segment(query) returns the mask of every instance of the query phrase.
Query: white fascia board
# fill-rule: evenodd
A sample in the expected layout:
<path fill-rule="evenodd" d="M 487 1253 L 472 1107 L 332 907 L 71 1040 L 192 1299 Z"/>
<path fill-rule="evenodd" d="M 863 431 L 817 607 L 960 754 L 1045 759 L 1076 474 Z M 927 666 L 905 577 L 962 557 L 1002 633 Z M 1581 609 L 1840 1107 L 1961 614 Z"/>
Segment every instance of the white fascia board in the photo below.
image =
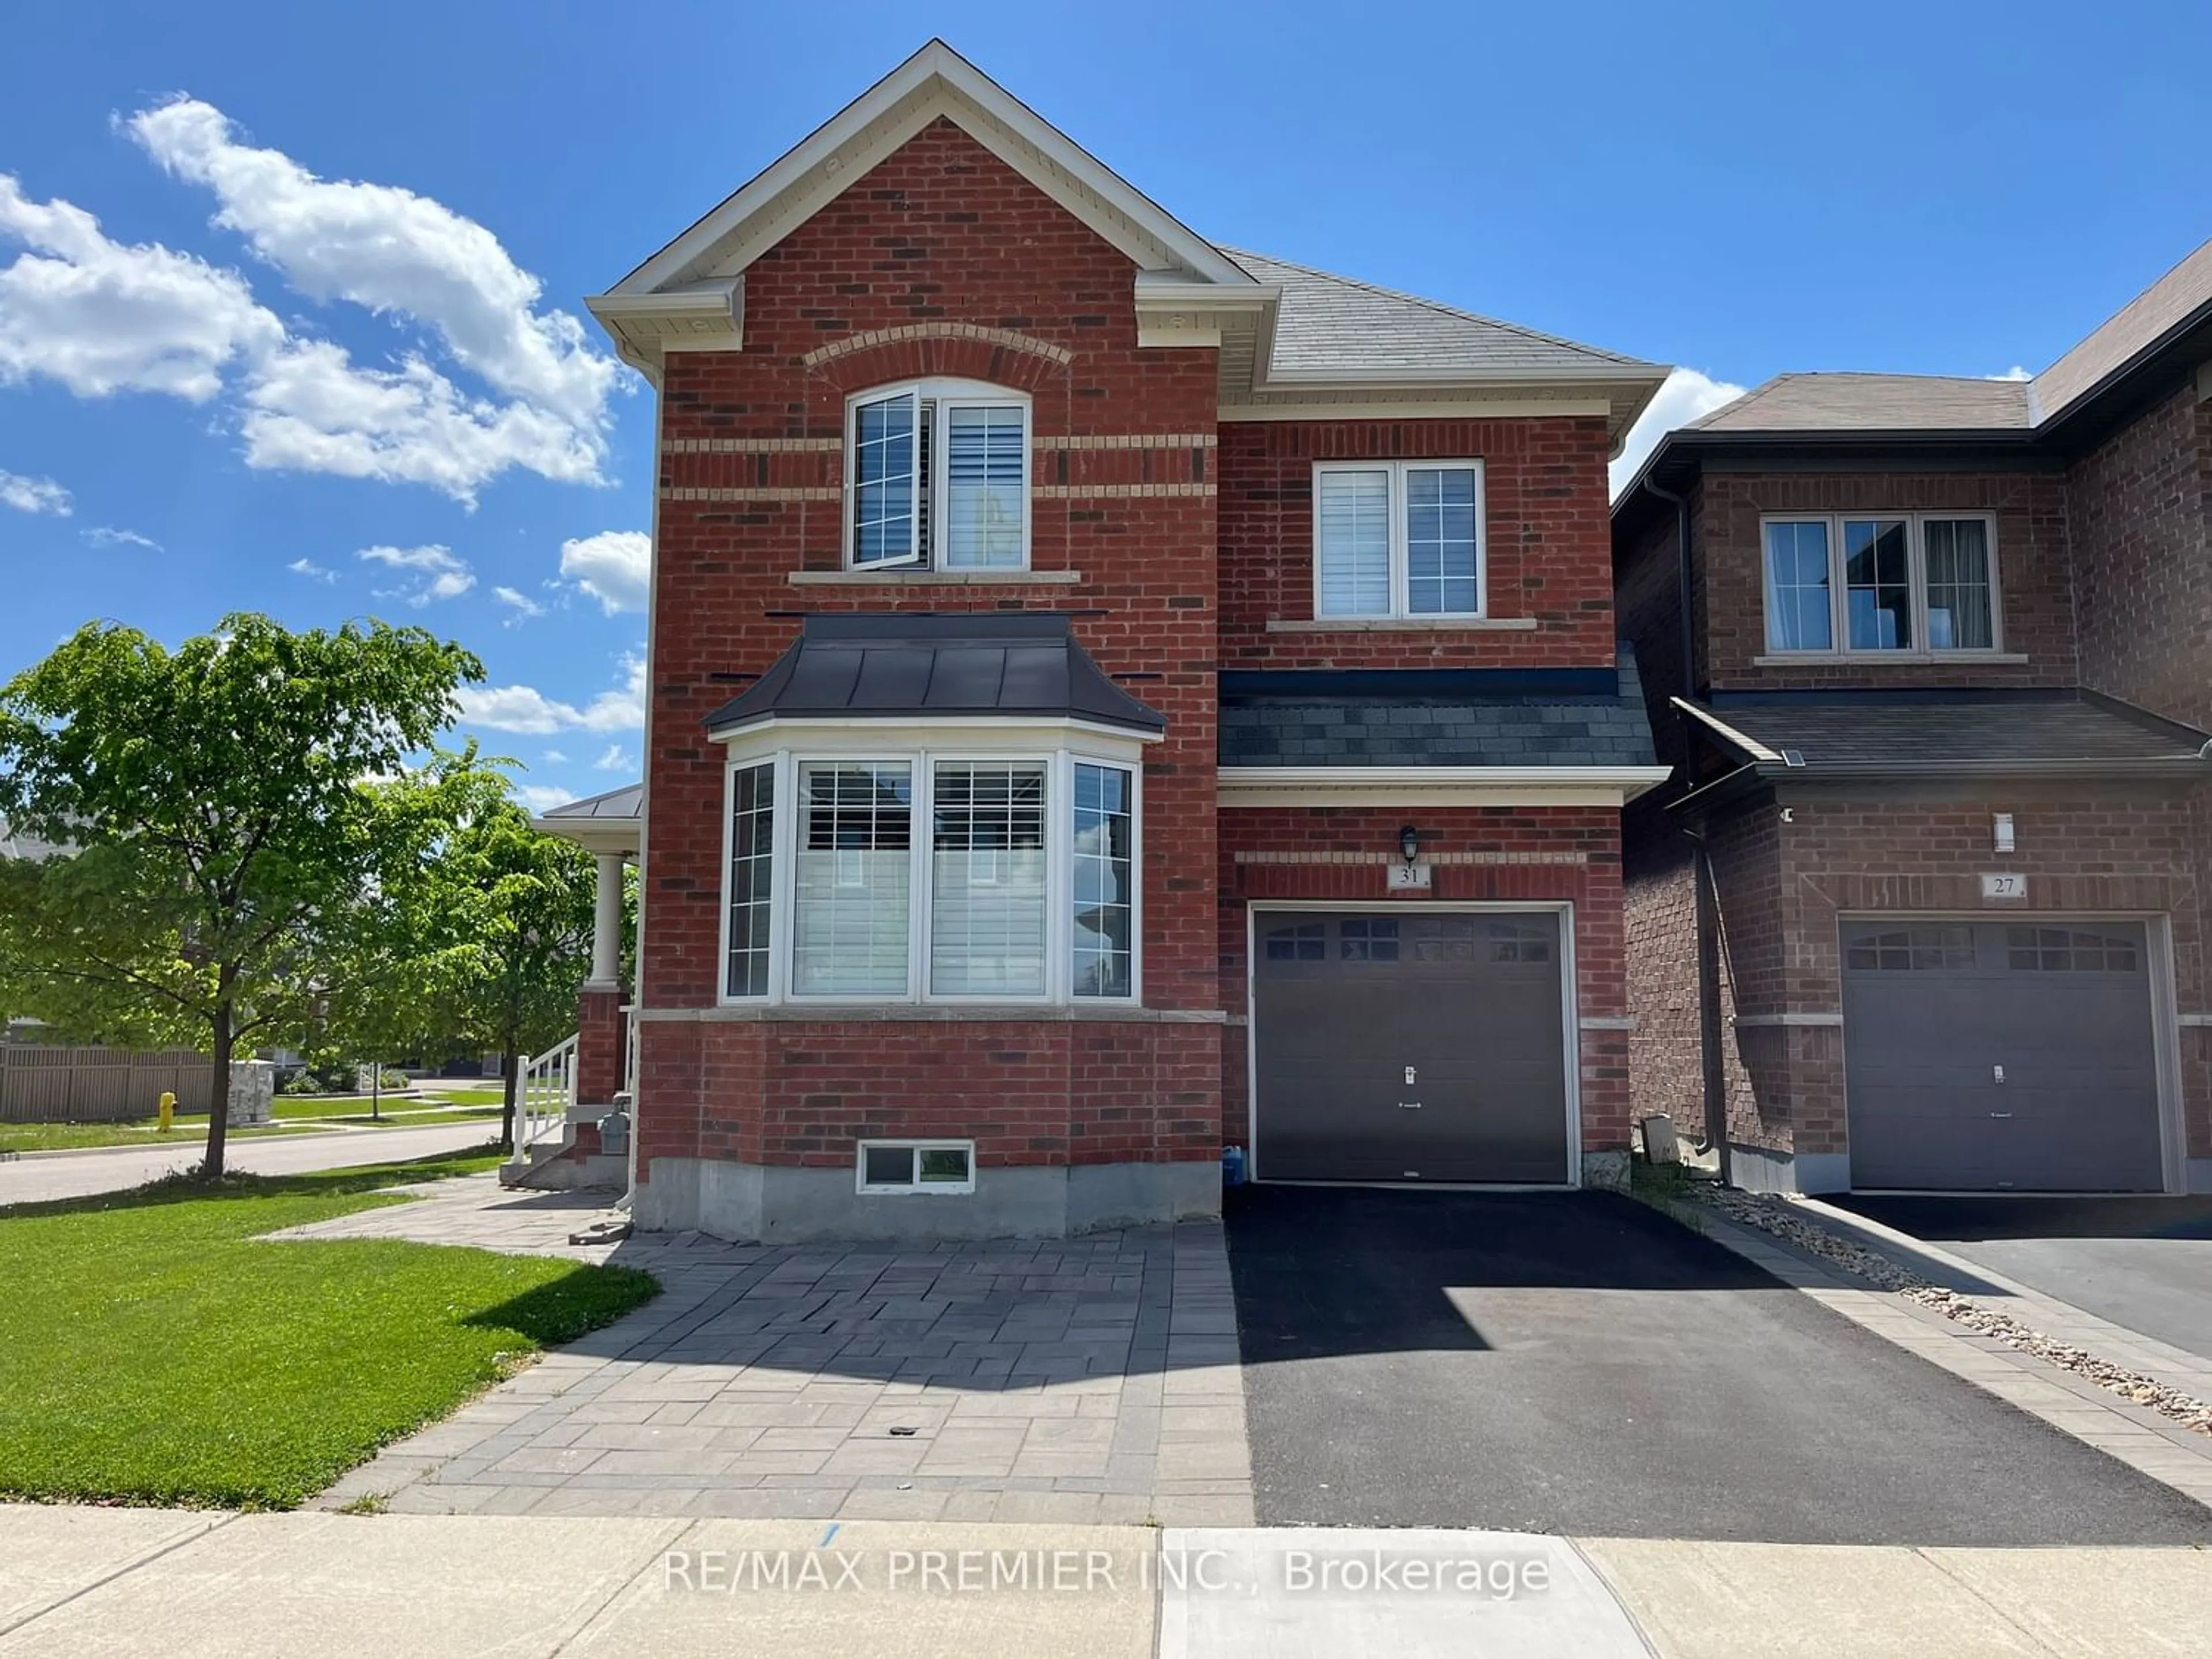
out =
<path fill-rule="evenodd" d="M 529 821 L 532 829 L 543 834 L 573 842 L 595 853 L 630 855 L 641 850 L 643 827 L 641 818 L 532 817 Z"/>
<path fill-rule="evenodd" d="M 1674 708 L 1716 732 L 1757 760 L 1770 763 L 1781 763 L 1784 758 L 1781 754 L 1729 725 L 1715 714 L 1679 696 L 1671 696 L 1669 701 Z"/>
<path fill-rule="evenodd" d="M 1219 251 L 1125 182 L 940 40 L 932 40 L 616 285 L 613 293 L 646 293 L 677 277 L 787 192 L 798 189 L 854 141 L 905 105 L 913 105 L 884 137 L 893 149 L 939 113 L 957 115 L 963 101 L 1043 157 L 1050 167 L 1095 197 L 1168 252 L 1170 258 L 1208 282 L 1238 289 L 1254 286 L 1252 278 Z M 1057 199 L 1066 193 L 992 140 L 993 134 L 970 133 Z M 856 162 L 850 177 L 866 170 Z"/>
<path fill-rule="evenodd" d="M 1224 808 L 1285 805 L 1622 805 L 1666 781 L 1672 769 L 1665 767 L 1231 767 L 1218 769 L 1218 804 Z"/>
<path fill-rule="evenodd" d="M 1345 387 L 1396 389 L 1430 385 L 1505 385 L 1531 387 L 1662 384 L 1668 371 L 1661 367 L 1641 365 L 1590 365 L 1550 372 L 1525 366 L 1490 369 L 1467 367 L 1398 368 L 1376 374 L 1347 374 L 1328 370 L 1270 372 L 1267 380 L 1257 391 Z"/>
<path fill-rule="evenodd" d="M 1163 734 L 1092 721 L 1063 718 L 950 714 L 942 718 L 772 716 L 708 734 L 732 757 L 783 749 L 896 753 L 915 749 L 1036 749 L 1076 735 L 1099 745 L 1123 745 L 1131 755 L 1163 740 Z"/>

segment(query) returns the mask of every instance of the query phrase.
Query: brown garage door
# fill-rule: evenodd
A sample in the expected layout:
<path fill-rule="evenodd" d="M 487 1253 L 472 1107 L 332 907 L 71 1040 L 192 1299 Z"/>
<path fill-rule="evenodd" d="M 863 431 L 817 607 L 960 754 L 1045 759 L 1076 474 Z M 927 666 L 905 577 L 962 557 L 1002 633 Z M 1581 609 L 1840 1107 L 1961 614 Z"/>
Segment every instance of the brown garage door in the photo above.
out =
<path fill-rule="evenodd" d="M 2159 1096 L 2146 929 L 2138 922 L 1969 922 L 1919 919 L 1845 922 L 1842 931 L 1845 1066 L 1851 1183 L 1855 1188 L 2014 1190 L 2158 1190 L 2162 1183 Z"/>
<path fill-rule="evenodd" d="M 1478 914 L 1400 911 L 1318 914 L 1260 911 L 1255 917 L 1255 1102 L 1254 1173 L 1261 1179 L 1561 1183 L 1569 1175 L 1560 925 L 1558 913 Z"/>

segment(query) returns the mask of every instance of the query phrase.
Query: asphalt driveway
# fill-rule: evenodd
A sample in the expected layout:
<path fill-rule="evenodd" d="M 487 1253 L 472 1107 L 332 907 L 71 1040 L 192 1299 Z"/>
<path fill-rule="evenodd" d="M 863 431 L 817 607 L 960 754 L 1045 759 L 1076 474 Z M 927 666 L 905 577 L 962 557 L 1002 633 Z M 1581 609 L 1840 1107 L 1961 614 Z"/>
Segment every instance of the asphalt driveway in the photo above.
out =
<path fill-rule="evenodd" d="M 1960 1197 L 1838 1195 L 1830 1200 L 2100 1317 L 2212 1361 L 2212 1197 L 2081 1197 L 2023 1195 Z"/>
<path fill-rule="evenodd" d="M 1262 1525 L 1420 1525 L 1778 1542 L 1999 1546 L 2212 1542 L 2212 1511 L 1874 1336 L 1650 1209 L 1616 1195 L 1256 1187 L 1231 1193 L 1228 1232 L 1243 1364 L 1257 1516 Z"/>

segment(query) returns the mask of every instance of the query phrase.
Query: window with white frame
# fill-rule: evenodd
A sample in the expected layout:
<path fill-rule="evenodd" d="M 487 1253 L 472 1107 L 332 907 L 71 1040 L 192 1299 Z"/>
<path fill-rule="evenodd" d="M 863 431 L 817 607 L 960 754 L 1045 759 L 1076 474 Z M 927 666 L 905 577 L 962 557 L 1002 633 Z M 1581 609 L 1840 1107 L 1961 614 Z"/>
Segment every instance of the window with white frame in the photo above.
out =
<path fill-rule="evenodd" d="M 1873 655 L 1997 650 L 1999 644 L 1999 614 L 1993 518 L 1984 513 L 1868 513 L 1768 517 L 1762 521 L 1767 647 L 1770 652 Z"/>
<path fill-rule="evenodd" d="M 1424 461 L 1316 463 L 1314 488 L 1315 611 L 1316 617 L 1360 618 L 1479 617 L 1484 612 L 1485 544 L 1483 467 L 1480 461 Z"/>
<path fill-rule="evenodd" d="M 725 1000 L 1036 1001 L 1133 999 L 1138 993 L 1137 767 L 1074 752 L 980 757 L 951 750 L 878 757 L 781 754 L 732 765 L 729 787 Z"/>
<path fill-rule="evenodd" d="M 935 568 L 951 570 L 1023 569 L 1029 562 L 1030 402 L 1024 395 L 976 381 L 932 380 L 868 391 L 848 401 L 847 441 L 847 561 L 853 569 Z"/>
<path fill-rule="evenodd" d="M 974 1142 L 960 1141 L 860 1141 L 856 1148 L 856 1187 L 861 1194 L 891 1194 L 917 1193 L 962 1194 L 974 1191 Z"/>

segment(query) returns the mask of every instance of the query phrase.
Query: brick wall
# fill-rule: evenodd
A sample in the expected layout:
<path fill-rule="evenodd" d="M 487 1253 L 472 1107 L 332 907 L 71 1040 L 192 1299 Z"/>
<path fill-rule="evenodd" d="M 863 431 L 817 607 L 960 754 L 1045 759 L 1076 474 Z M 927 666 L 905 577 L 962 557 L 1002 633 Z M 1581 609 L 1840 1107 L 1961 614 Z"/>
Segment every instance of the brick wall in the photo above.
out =
<path fill-rule="evenodd" d="M 1236 422 L 1220 428 L 1221 662 L 1229 668 L 1611 666 L 1614 654 L 1606 474 L 1609 445 L 1602 417 L 1564 416 L 1439 422 Z M 1534 630 L 1271 631 L 1267 624 L 1314 620 L 1313 466 L 1316 461 L 1367 458 L 1484 460 L 1486 613 L 1493 619 L 1535 619 Z"/>
<path fill-rule="evenodd" d="M 1701 667 L 1714 689 L 2070 685 L 2077 683 L 2063 476 L 2057 472 L 1912 473 L 1708 472 L 1698 487 L 1698 516 L 1693 536 L 1702 591 L 1694 596 L 1701 627 Z M 2027 663 L 1790 662 L 1770 667 L 1755 663 L 1766 652 L 1760 519 L 1763 514 L 1937 510 L 1990 510 L 1995 514 L 2003 652 L 2027 656 Z"/>
<path fill-rule="evenodd" d="M 1222 1005 L 1240 1019 L 1247 1007 L 1247 909 L 1268 899 L 1322 899 L 1383 908 L 1398 902 L 1383 886 L 1401 826 L 1411 817 L 1421 830 L 1423 857 L 1434 864 L 1432 899 L 1574 903 L 1577 1012 L 1586 1018 L 1626 1014 L 1618 813 L 1605 808 L 1229 808 L 1221 813 L 1218 937 Z M 1584 1151 L 1620 1150 L 1628 1145 L 1628 1032 L 1597 1030 L 1579 1033 L 1581 1111 Z M 1234 1143 L 1249 1138 L 1246 1030 L 1231 1028 L 1223 1050 L 1223 1133 Z"/>
<path fill-rule="evenodd" d="M 724 759 L 702 721 L 791 642 L 802 611 L 1034 608 L 1072 611 L 1085 648 L 1170 722 L 1146 762 L 1142 842 L 1146 1000 L 1154 1008 L 1212 1009 L 1217 992 L 1212 919 L 1216 485 L 1208 474 L 1215 405 L 1215 351 L 1138 349 L 1131 262 L 951 124 L 927 128 L 748 269 L 744 350 L 669 353 L 664 376 L 653 635 L 651 799 L 641 1002 L 653 1010 L 709 1009 L 717 997 Z M 923 374 L 982 379 L 1030 392 L 1035 430 L 1032 568 L 1083 574 L 1074 586 L 1031 580 L 952 586 L 901 580 L 795 585 L 791 574 L 840 569 L 842 449 L 848 393 Z M 1156 1129 L 1130 1136 L 1168 1157 L 1216 1144 L 1211 1106 L 1178 1101 L 1177 1071 L 1194 1048 L 1218 1075 L 1218 1034 L 1210 1026 L 1162 1044 L 1151 1083 L 1132 1083 L 1128 1065 L 1087 1060 L 1086 1023 L 1036 1021 L 979 1042 L 973 1029 L 888 1021 L 823 1028 L 866 1049 L 852 1064 L 908 1068 L 931 1086 L 908 1091 L 914 1127 L 1010 1084 L 1023 1109 L 1057 1113 L 1057 1127 L 1009 1119 L 990 1156 L 1011 1158 L 1036 1126 L 1036 1162 L 1071 1155 L 1083 1114 L 1133 1110 L 1131 1090 L 1155 1089 Z M 853 1086 L 829 1087 L 782 1024 L 660 1020 L 642 1027 L 641 1158 L 729 1152 L 803 1162 L 860 1124 L 900 1129 L 866 1071 L 836 1071 Z"/>
<path fill-rule="evenodd" d="M 2212 404 L 2198 402 L 2192 386 L 2185 386 L 2077 462 L 2068 477 L 2084 683 L 2174 720 L 2212 730 Z"/>
<path fill-rule="evenodd" d="M 625 998 L 622 992 L 584 990 L 578 995 L 577 1097 L 579 1103 L 601 1105 L 611 1103 L 614 1095 L 624 1087 L 626 1023 L 621 1009 Z"/>

